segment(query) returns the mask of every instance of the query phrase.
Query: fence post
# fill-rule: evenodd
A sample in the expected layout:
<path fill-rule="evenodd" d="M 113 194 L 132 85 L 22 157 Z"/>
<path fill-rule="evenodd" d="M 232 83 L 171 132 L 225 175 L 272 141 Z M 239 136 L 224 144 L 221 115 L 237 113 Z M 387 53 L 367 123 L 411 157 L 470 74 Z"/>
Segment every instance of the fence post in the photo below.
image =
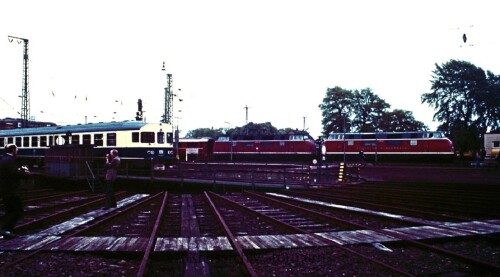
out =
<path fill-rule="evenodd" d="M 283 181 L 284 189 L 287 189 L 286 180 L 286 168 L 284 168 L 283 171 Z"/>

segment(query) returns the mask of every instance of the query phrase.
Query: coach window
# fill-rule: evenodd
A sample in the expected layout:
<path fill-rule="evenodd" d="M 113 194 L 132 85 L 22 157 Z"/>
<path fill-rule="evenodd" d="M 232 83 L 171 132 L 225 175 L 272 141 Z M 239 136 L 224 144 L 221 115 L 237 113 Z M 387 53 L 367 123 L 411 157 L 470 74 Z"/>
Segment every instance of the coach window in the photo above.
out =
<path fill-rule="evenodd" d="M 157 132 L 157 143 L 160 144 L 164 144 L 165 142 L 165 136 L 164 132 Z"/>
<path fill-rule="evenodd" d="M 22 138 L 20 137 L 16 137 L 15 140 L 15 145 L 19 147 L 22 146 Z"/>
<path fill-rule="evenodd" d="M 40 146 L 38 144 L 38 138 L 37 136 L 33 136 L 32 138 L 31 136 L 32 147 L 36 147 Z"/>
<path fill-rule="evenodd" d="M 7 143 L 9 144 L 13 144 L 14 139 L 12 138 L 14 137 L 10 137 L 7 139 Z"/>
<path fill-rule="evenodd" d="M 107 146 L 116 146 L 116 133 L 108 133 L 106 138 Z"/>
<path fill-rule="evenodd" d="M 53 136 L 49 136 L 49 141 L 48 146 L 53 146 L 54 144 L 54 137 Z"/>
<path fill-rule="evenodd" d="M 30 147 L 30 138 L 28 137 L 23 137 L 23 147 Z"/>
<path fill-rule="evenodd" d="M 141 132 L 141 143 L 154 143 L 155 137 L 155 133 L 153 132 Z"/>
<path fill-rule="evenodd" d="M 140 141 L 139 138 L 139 132 L 132 132 L 132 142 L 134 143 L 138 143 Z"/>
<path fill-rule="evenodd" d="M 5 141 L 3 137 L 1 138 L 0 139 L 0 147 L 4 147 L 5 145 Z"/>
<path fill-rule="evenodd" d="M 40 146 L 42 147 L 46 147 L 47 145 L 47 137 L 45 136 L 41 136 L 40 139 Z"/>
<path fill-rule="evenodd" d="M 71 144 L 76 145 L 80 144 L 80 136 L 78 135 L 72 135 L 71 140 Z"/>
<path fill-rule="evenodd" d="M 167 143 L 173 143 L 173 133 L 169 132 L 166 133 L 167 139 Z"/>
<path fill-rule="evenodd" d="M 95 134 L 94 137 L 94 145 L 97 146 L 103 146 L 103 134 Z"/>
<path fill-rule="evenodd" d="M 89 134 L 86 134 L 82 135 L 82 144 L 85 145 L 90 145 L 91 143 L 91 135 Z"/>

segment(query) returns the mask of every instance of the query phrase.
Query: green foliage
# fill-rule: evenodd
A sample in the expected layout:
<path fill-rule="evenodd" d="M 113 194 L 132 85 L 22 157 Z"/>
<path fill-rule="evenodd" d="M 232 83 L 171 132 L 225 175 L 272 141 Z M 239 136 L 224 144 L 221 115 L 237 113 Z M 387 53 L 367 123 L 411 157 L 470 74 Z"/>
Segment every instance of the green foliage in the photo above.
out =
<path fill-rule="evenodd" d="M 380 129 L 389 132 L 403 132 L 408 131 L 427 130 L 427 128 L 422 122 L 415 120 L 412 112 L 398 109 L 394 109 L 393 111 L 384 113 L 381 120 Z"/>
<path fill-rule="evenodd" d="M 323 98 L 323 102 L 319 106 L 322 112 L 322 119 L 323 131 L 325 135 L 327 135 L 332 132 L 348 132 L 350 129 L 350 125 L 348 117 L 351 113 L 353 105 L 354 96 L 353 92 L 344 89 L 337 86 L 333 88 L 327 88 L 326 96 Z"/>
<path fill-rule="evenodd" d="M 224 134 L 223 129 L 221 128 L 216 129 L 212 128 L 199 128 L 197 129 L 188 131 L 185 137 L 188 138 L 201 138 L 205 137 L 216 138 Z"/>
<path fill-rule="evenodd" d="M 319 106 L 322 111 L 323 134 L 327 135 L 332 132 L 362 132 L 385 131 L 395 131 L 399 130 L 410 131 L 415 131 L 424 130 L 427 128 L 422 122 L 415 120 L 411 112 L 400 110 L 388 111 L 390 105 L 375 94 L 368 88 L 353 92 L 337 86 L 334 88 L 328 88 L 322 103 Z"/>
<path fill-rule="evenodd" d="M 490 129 L 494 129 L 500 127 L 500 77 L 490 72 L 485 73 L 483 69 L 479 68 L 468 62 L 464 61 L 451 60 L 441 65 L 436 64 L 436 68 L 433 72 L 433 79 L 431 88 L 432 92 L 424 93 L 421 98 L 422 103 L 426 103 L 435 109 L 434 119 L 441 123 L 438 129 L 443 131 L 448 134 L 454 143 L 455 148 L 462 153 L 472 150 L 477 150 L 481 147 L 483 134 Z"/>
<path fill-rule="evenodd" d="M 229 129 L 225 129 L 219 128 L 220 129 L 206 128 L 200 128 L 193 130 L 187 132 L 186 138 L 195 138 L 210 137 L 215 139 L 220 136 L 243 136 L 247 135 L 251 136 L 260 135 L 276 135 L 287 134 L 293 132 L 301 132 L 301 131 L 290 129 L 292 128 L 278 129 L 269 122 L 263 123 L 255 123 L 251 122 L 246 125 L 239 127 Z"/>
<path fill-rule="evenodd" d="M 383 117 L 390 105 L 376 95 L 368 88 L 359 91 L 355 90 L 353 105 L 354 105 L 353 112 L 355 120 L 353 121 L 353 125 L 356 126 L 357 131 L 362 132 L 372 132 L 377 131 L 382 123 Z M 382 128 L 385 132 L 386 130 Z"/>

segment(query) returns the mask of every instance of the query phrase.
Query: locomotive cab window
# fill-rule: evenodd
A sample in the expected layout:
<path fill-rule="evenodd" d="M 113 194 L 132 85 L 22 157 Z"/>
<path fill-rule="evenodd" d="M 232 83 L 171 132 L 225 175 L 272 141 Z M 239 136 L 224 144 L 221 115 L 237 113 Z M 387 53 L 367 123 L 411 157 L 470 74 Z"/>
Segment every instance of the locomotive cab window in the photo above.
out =
<path fill-rule="evenodd" d="M 106 137 L 106 140 L 107 146 L 116 146 L 116 133 L 108 133 Z"/>
<path fill-rule="evenodd" d="M 387 138 L 390 139 L 398 139 L 402 138 L 402 134 L 387 134 Z"/>
<path fill-rule="evenodd" d="M 433 135 L 434 138 L 443 138 L 444 137 L 442 133 L 438 132 L 434 132 Z"/>
<path fill-rule="evenodd" d="M 141 138 L 140 136 L 141 143 L 154 143 L 155 141 L 155 133 L 153 132 L 141 132 Z"/>
<path fill-rule="evenodd" d="M 139 141 L 139 136 L 140 138 L 139 133 L 140 132 L 132 132 L 132 142 L 134 143 L 138 143 Z"/>

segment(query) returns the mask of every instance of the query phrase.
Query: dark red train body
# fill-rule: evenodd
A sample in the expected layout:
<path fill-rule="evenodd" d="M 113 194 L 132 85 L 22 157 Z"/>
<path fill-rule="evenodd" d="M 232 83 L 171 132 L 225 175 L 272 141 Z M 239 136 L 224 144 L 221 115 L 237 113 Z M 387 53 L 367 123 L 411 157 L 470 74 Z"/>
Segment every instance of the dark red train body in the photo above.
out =
<path fill-rule="evenodd" d="M 452 160 L 454 156 L 454 148 L 452 142 L 441 132 L 433 131 L 435 132 L 394 132 L 360 133 L 333 133 L 322 143 L 322 151 L 328 161 L 345 159 L 351 161 L 361 160 L 360 153 L 362 150 L 365 160 L 370 161 L 437 161 Z"/>
<path fill-rule="evenodd" d="M 202 138 L 200 139 L 180 139 L 178 144 L 176 156 L 178 160 L 183 161 L 191 161 L 195 160 L 199 161 L 208 160 L 212 160 L 213 156 L 213 151 L 214 139 L 210 138 Z"/>
<path fill-rule="evenodd" d="M 316 142 L 308 135 L 296 134 L 288 135 L 264 136 L 248 136 L 220 137 L 216 140 L 208 139 L 180 139 L 178 150 L 180 160 L 186 160 L 186 152 L 187 154 L 187 160 L 206 160 L 229 161 L 261 161 L 292 162 L 297 161 L 312 162 L 318 155 L 318 148 Z"/>

